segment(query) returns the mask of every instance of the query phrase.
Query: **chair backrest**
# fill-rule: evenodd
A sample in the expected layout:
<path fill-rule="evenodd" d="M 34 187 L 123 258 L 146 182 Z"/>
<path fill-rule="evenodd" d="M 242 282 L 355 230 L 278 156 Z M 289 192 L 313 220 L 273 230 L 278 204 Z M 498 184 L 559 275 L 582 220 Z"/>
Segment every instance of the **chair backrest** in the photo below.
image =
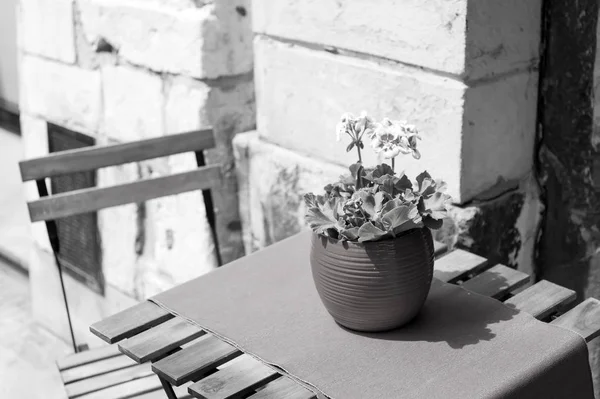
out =
<path fill-rule="evenodd" d="M 221 166 L 204 166 L 204 158 L 202 150 L 213 148 L 215 143 L 212 127 L 203 130 L 114 145 L 89 147 L 52 153 L 47 156 L 23 161 L 19 164 L 23 181 L 36 180 L 41 198 L 27 203 L 31 221 L 48 221 L 130 203 L 137 203 L 156 198 L 197 190 L 206 190 L 219 185 L 221 181 Z M 197 161 L 199 167 L 191 171 L 133 182 L 109 187 L 81 189 L 49 196 L 44 182 L 45 178 L 79 172 L 96 170 L 105 167 L 146 160 L 186 152 L 195 152 Z"/>

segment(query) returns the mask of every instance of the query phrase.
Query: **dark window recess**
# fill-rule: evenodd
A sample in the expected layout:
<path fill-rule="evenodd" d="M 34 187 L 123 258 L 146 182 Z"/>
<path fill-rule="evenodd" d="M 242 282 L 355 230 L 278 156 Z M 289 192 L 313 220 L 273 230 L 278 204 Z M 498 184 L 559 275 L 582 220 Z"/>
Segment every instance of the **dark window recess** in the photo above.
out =
<path fill-rule="evenodd" d="M 98 228 L 97 211 L 83 214 L 56 219 L 60 247 L 59 255 L 64 271 L 99 294 L 104 295 L 104 281 L 101 265 L 101 251 L 100 238 Z M 91 137 L 48 123 L 48 134 L 49 152 L 55 152 L 95 145 L 95 140 Z M 96 171 L 89 172 L 79 172 L 51 178 L 51 189 L 52 195 L 96 186 Z"/>

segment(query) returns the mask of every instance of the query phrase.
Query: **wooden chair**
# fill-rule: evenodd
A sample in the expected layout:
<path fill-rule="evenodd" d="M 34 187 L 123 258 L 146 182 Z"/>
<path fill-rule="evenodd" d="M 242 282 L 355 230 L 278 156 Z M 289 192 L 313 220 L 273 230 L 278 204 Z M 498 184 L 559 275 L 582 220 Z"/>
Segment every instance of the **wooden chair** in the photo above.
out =
<path fill-rule="evenodd" d="M 215 224 L 215 217 L 210 189 L 220 186 L 221 180 L 221 166 L 205 166 L 203 150 L 215 147 L 215 142 L 212 127 L 203 130 L 115 145 L 86 147 L 78 149 L 51 153 L 47 156 L 20 162 L 22 181 L 36 181 L 40 199 L 28 203 L 31 222 L 44 221 L 58 268 L 64 301 L 75 354 L 57 362 L 69 398 L 154 398 L 164 397 L 159 379 L 152 374 L 149 365 L 138 365 L 120 353 L 115 345 L 80 352 L 75 339 L 63 279 L 59 237 L 56 219 L 95 211 L 106 208 L 132 203 L 138 203 L 157 198 L 197 190 L 202 190 L 208 220 L 216 247 L 217 261 L 221 264 Z M 78 172 L 93 171 L 101 168 L 178 154 L 194 151 L 198 168 L 190 171 L 108 187 L 96 187 L 76 190 L 49 196 L 44 179 Z"/>

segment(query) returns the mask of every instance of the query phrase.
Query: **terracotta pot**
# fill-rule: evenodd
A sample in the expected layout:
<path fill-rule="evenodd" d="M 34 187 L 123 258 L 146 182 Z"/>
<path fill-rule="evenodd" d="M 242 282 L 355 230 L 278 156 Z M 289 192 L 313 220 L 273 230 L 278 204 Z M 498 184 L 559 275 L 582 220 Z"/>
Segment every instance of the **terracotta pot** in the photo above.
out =
<path fill-rule="evenodd" d="M 392 239 L 363 243 L 338 241 L 313 233 L 310 258 L 313 277 L 317 290 L 324 305 L 336 322 L 349 329 L 368 332 L 385 331 L 400 327 L 412 320 L 423 306 L 430 288 L 433 274 L 434 256 L 433 240 L 428 228 L 409 230 L 405 235 Z"/>

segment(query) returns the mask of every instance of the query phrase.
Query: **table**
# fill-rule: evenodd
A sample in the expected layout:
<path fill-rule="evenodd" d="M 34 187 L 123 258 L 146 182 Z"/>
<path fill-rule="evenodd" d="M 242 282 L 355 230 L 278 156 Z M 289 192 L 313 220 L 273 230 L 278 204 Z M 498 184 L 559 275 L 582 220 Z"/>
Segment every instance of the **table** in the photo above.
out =
<path fill-rule="evenodd" d="M 247 397 L 255 399 L 280 398 L 310 399 L 316 397 L 311 391 L 282 375 L 276 370 L 241 352 L 232 346 L 184 319 L 169 312 L 149 301 L 146 301 L 92 325 L 91 331 L 108 343 L 118 343 L 118 350 L 139 364 L 151 363 L 151 369 L 159 378 L 160 383 L 169 398 L 186 397 L 186 393 L 181 391 L 177 397 L 173 387 L 187 387 L 188 393 L 194 397 L 211 399 L 241 397 Z M 575 292 L 547 281 L 541 281 L 523 290 L 530 278 L 526 274 L 502 265 L 489 265 L 486 259 L 459 249 L 447 253 L 445 245 L 436 242 L 435 277 L 443 281 L 460 285 L 471 291 L 501 300 L 507 305 L 529 313 L 538 319 L 568 328 L 580 334 L 588 341 L 600 335 L 600 301 L 590 298 L 569 311 L 569 306 L 575 298 Z"/>

